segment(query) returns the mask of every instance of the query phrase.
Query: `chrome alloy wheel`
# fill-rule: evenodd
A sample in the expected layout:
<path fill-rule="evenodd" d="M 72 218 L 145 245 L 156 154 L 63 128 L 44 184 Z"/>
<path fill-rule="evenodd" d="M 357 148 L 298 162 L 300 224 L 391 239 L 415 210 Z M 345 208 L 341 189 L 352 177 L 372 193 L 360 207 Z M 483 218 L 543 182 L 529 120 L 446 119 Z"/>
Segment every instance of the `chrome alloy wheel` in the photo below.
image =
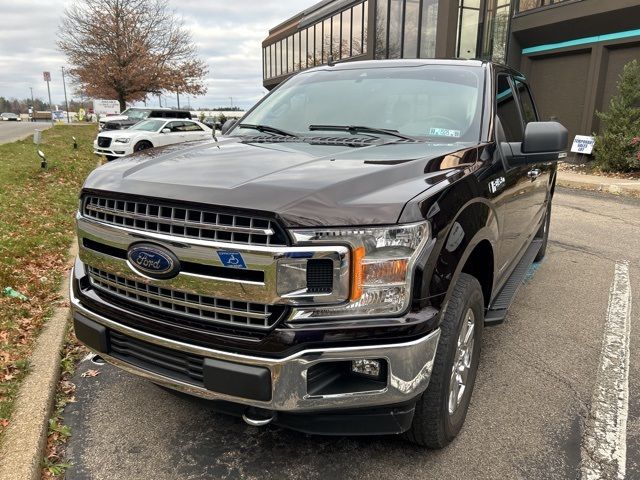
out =
<path fill-rule="evenodd" d="M 449 415 L 453 415 L 461 403 L 467 387 L 468 374 L 471 368 L 474 344 L 475 316 L 473 311 L 470 307 L 466 312 L 457 342 L 457 346 L 450 379 L 448 406 Z"/>

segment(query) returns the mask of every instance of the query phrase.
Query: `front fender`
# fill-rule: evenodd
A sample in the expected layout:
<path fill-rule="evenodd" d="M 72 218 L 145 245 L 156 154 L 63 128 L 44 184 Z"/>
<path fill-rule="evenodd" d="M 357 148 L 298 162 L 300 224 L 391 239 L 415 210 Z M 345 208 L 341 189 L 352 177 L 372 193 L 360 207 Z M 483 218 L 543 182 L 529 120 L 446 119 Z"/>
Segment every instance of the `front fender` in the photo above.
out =
<path fill-rule="evenodd" d="M 440 309 L 446 304 L 454 286 L 469 257 L 477 246 L 484 241 L 490 244 L 492 252 L 496 252 L 500 233 L 498 221 L 494 206 L 489 200 L 477 195 L 465 195 L 472 198 L 459 206 L 462 198 L 460 189 L 454 188 L 437 201 L 439 213 L 432 220 L 434 239 L 428 251 L 418 264 L 414 294 L 414 308 L 423 308 L 430 306 Z M 495 285 L 496 257 L 494 253 L 492 261 L 493 265 L 491 278 Z M 453 217 L 449 216 L 451 211 L 459 212 Z M 475 178 L 462 180 L 475 182 Z"/>

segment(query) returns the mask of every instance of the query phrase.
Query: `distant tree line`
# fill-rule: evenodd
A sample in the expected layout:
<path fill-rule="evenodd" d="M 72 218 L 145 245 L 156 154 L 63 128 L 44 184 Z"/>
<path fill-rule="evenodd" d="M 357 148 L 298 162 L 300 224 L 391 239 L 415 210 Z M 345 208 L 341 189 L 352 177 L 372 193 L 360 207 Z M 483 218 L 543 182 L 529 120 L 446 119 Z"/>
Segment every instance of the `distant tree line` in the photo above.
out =
<path fill-rule="evenodd" d="M 236 106 L 232 107 L 225 107 L 205 108 L 198 108 L 198 111 L 242 111 L 244 110 L 239 107 Z"/>
<path fill-rule="evenodd" d="M 21 99 L 0 97 L 0 112 L 10 112 L 18 114 L 23 113 L 28 113 L 28 109 L 32 104 L 31 98 Z M 72 99 L 69 102 L 69 111 L 76 112 L 82 107 L 84 108 L 91 107 L 91 103 L 83 102 Z M 50 107 L 48 103 L 38 98 L 34 98 L 34 111 L 49 111 Z M 65 104 L 58 104 L 60 109 L 65 109 Z"/>

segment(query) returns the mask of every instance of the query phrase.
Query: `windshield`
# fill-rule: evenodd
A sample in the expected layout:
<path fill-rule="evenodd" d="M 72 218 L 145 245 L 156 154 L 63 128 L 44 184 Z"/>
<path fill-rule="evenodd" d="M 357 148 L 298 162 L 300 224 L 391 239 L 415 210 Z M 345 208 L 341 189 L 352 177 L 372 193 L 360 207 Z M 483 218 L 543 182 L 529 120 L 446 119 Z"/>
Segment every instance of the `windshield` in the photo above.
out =
<path fill-rule="evenodd" d="M 149 110 L 145 110 L 133 108 L 130 108 L 121 113 L 131 119 L 136 120 L 141 120 L 146 119 L 149 115 Z"/>
<path fill-rule="evenodd" d="M 142 131 L 155 132 L 159 131 L 164 125 L 167 122 L 163 120 L 147 120 L 136 124 L 129 129 L 131 130 Z"/>
<path fill-rule="evenodd" d="M 392 130 L 415 137 L 424 137 L 430 140 L 453 142 L 477 142 L 480 137 L 481 108 L 484 77 L 482 67 L 427 65 L 416 67 L 381 67 L 365 69 L 312 71 L 295 76 L 273 92 L 242 121 L 243 125 L 262 125 L 299 135 L 310 135 L 310 126 L 364 126 L 372 128 Z M 265 135 L 256 129 L 237 127 L 232 132 L 236 135 Z M 314 128 L 313 135 L 350 135 L 351 132 L 322 131 L 322 128 Z M 381 134 L 373 132 L 363 132 L 358 135 Z"/>

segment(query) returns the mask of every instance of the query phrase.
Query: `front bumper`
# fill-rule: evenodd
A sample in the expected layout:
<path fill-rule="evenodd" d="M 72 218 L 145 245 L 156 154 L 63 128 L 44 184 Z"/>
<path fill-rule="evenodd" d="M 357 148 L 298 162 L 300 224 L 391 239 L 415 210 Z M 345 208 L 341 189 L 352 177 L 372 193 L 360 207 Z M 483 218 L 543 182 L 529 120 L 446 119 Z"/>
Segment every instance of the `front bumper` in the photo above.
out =
<path fill-rule="evenodd" d="M 172 377 L 163 368 L 143 367 L 113 354 L 110 348 L 108 339 L 85 343 L 109 362 L 125 370 L 172 389 L 203 398 L 224 401 L 273 412 L 314 412 L 340 409 L 363 408 L 404 404 L 413 400 L 428 387 L 440 334 L 438 329 L 416 340 L 404 343 L 370 346 L 360 346 L 303 350 L 283 358 L 267 358 L 224 351 L 181 342 L 165 338 L 132 328 L 92 311 L 82 304 L 71 287 L 70 294 L 72 312 L 75 322 L 89 322 L 98 328 L 149 346 L 162 349 L 163 355 L 171 354 L 195 356 L 218 366 L 216 372 L 224 373 L 225 365 L 232 365 L 231 378 L 241 378 L 242 372 L 237 375 L 237 369 L 264 370 L 269 391 L 265 396 L 238 393 L 237 385 L 230 387 L 236 394 L 230 394 L 225 385 L 217 390 L 206 388 L 207 381 L 201 386 Z M 308 391 L 308 373 L 310 368 L 321 363 L 347 362 L 359 359 L 380 359 L 386 362 L 386 378 L 377 389 L 325 394 L 313 394 Z"/>
<path fill-rule="evenodd" d="M 94 141 L 94 154 L 115 157 L 123 157 L 132 153 L 132 150 L 129 145 L 124 144 L 118 145 L 113 145 L 113 141 L 111 147 L 105 148 L 99 147 L 96 141 Z"/>

